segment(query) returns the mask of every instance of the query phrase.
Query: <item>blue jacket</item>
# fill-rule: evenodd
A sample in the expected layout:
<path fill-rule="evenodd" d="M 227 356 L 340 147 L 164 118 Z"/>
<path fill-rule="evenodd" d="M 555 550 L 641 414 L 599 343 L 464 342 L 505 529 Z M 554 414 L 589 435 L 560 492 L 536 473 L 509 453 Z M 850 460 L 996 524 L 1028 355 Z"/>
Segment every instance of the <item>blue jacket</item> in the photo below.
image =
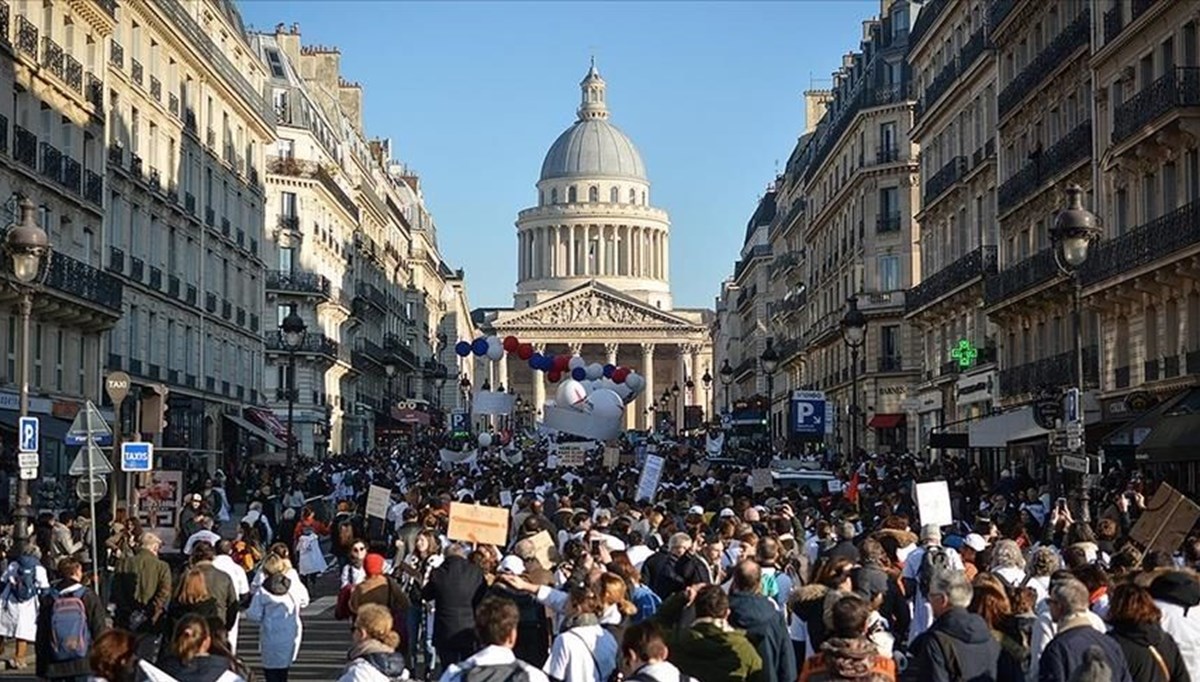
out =
<path fill-rule="evenodd" d="M 748 638 L 754 645 L 763 662 L 763 678 L 769 682 L 794 682 L 797 678 L 797 662 L 787 627 L 782 614 L 777 610 L 773 601 L 763 595 L 734 592 L 729 597 L 730 606 L 729 623 L 735 627 L 745 630 Z"/>
<path fill-rule="evenodd" d="M 936 619 L 929 629 L 914 640 L 910 653 L 910 662 L 900 678 L 905 682 L 991 682 L 998 679 L 998 663 L 1001 651 L 1000 643 L 993 637 L 986 622 L 979 616 L 960 608 L 952 608 Z"/>
<path fill-rule="evenodd" d="M 1083 665 L 1085 653 L 1093 646 L 1100 648 L 1104 653 L 1112 673 L 1112 682 L 1132 682 L 1127 662 L 1119 644 L 1111 637 L 1094 629 L 1088 622 L 1077 616 L 1067 620 L 1043 652 L 1039 662 L 1039 682 L 1068 682 L 1075 671 Z"/>

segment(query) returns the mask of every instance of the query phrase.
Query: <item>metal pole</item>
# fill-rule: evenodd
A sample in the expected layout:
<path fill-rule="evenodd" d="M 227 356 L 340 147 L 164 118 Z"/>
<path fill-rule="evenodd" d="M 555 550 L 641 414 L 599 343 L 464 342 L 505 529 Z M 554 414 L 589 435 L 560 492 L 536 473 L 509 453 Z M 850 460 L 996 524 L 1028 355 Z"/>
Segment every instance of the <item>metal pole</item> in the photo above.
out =
<path fill-rule="evenodd" d="M 851 455 L 856 454 L 858 449 L 858 407 L 857 402 L 858 394 L 857 389 L 858 375 L 858 361 L 859 351 L 857 346 L 852 346 L 851 351 L 852 364 L 851 368 L 852 392 L 850 403 L 850 413 L 851 421 L 850 425 Z"/>
<path fill-rule="evenodd" d="M 296 440 L 294 434 L 294 405 L 296 394 L 296 355 L 294 351 L 289 354 L 289 376 L 287 392 L 288 407 L 287 410 L 287 430 L 288 440 L 286 452 L 286 463 L 288 472 L 291 472 L 295 455 L 294 453 Z"/>
<path fill-rule="evenodd" d="M 32 292 L 23 291 L 20 299 L 19 308 L 22 325 L 20 379 L 19 410 L 21 417 L 28 416 L 29 402 L 30 322 L 32 307 Z M 18 481 L 16 506 L 14 512 L 14 538 L 17 551 L 23 552 L 29 537 L 29 517 L 32 501 L 27 499 L 29 495 L 28 481 L 21 477 Z"/>
<path fill-rule="evenodd" d="M 95 478 L 93 457 L 90 452 L 94 446 L 93 435 L 94 424 L 92 420 L 93 410 L 88 408 L 85 413 L 87 436 L 84 448 L 88 451 L 87 462 L 87 472 L 89 491 L 89 502 L 92 568 L 92 578 L 93 586 L 99 593 L 100 581 L 100 568 L 101 564 L 98 545 L 95 491 L 91 489 Z M 115 489 L 111 494 L 116 494 Z M 26 327 L 29 319 L 26 319 Z"/>
<path fill-rule="evenodd" d="M 767 384 L 767 407 L 766 411 L 768 431 L 768 446 L 769 450 L 773 450 L 773 440 L 775 436 L 774 432 L 773 413 L 773 374 L 768 372 L 766 376 Z"/>
<path fill-rule="evenodd" d="M 1072 277 L 1073 293 L 1073 334 L 1076 384 L 1079 390 L 1079 415 L 1081 422 L 1085 421 L 1084 416 L 1083 396 L 1085 388 L 1085 368 L 1082 339 L 1082 285 L 1079 271 L 1075 270 Z M 1090 492 L 1085 483 L 1085 474 L 1078 474 L 1080 489 L 1081 522 L 1087 523 L 1091 521 L 1090 508 Z M 1086 434 L 1082 439 L 1082 456 L 1087 457 Z"/>

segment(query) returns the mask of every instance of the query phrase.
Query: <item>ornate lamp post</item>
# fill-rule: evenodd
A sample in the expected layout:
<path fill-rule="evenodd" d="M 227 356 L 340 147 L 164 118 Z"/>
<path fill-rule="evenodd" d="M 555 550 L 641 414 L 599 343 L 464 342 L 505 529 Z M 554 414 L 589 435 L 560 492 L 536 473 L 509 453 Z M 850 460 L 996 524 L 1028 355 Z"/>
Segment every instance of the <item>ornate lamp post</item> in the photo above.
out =
<path fill-rule="evenodd" d="M 726 413 L 730 412 L 729 388 L 734 378 L 734 371 L 729 362 L 729 358 L 725 358 L 721 367 L 718 373 L 724 389 L 724 405 Z"/>
<path fill-rule="evenodd" d="M 1085 373 L 1082 343 L 1081 302 L 1082 285 L 1080 272 L 1088 257 L 1090 244 L 1100 236 L 1097 216 L 1082 206 L 1083 189 L 1074 183 L 1066 187 L 1067 206 L 1057 214 L 1050 234 L 1053 245 L 1056 264 L 1060 270 L 1072 279 L 1072 318 L 1075 374 L 1074 379 L 1082 401 L 1085 382 Z M 1090 494 L 1080 475 L 1081 521 L 1090 522 Z M 1086 440 L 1081 441 L 1081 454 L 1086 455 Z"/>
<path fill-rule="evenodd" d="M 397 368 L 394 363 L 389 362 L 385 366 L 385 373 L 387 377 L 386 398 L 385 396 L 387 418 L 386 423 L 390 431 L 393 424 L 392 417 L 392 407 L 395 403 L 394 388 L 394 375 L 396 374 Z"/>
<path fill-rule="evenodd" d="M 867 325 L 867 320 L 865 316 L 857 307 L 857 297 L 851 295 L 848 299 L 847 310 L 840 323 L 843 339 L 851 354 L 851 377 L 852 381 L 850 407 L 851 427 L 850 431 L 851 453 L 857 452 L 858 445 L 859 412 L 857 387 L 859 360 L 859 350 L 864 344 Z"/>
<path fill-rule="evenodd" d="M 773 339 L 769 337 L 766 341 L 766 347 L 759 358 L 760 363 L 767 382 L 767 418 L 769 438 L 773 441 L 775 436 L 772 409 L 773 405 L 774 375 L 778 368 L 779 357 L 773 346 Z"/>
<path fill-rule="evenodd" d="M 12 285 L 20 295 L 19 310 L 21 321 L 21 352 L 19 405 L 21 417 L 28 416 L 29 402 L 30 331 L 33 295 L 46 276 L 52 252 L 47 234 L 38 224 L 36 218 L 36 207 L 30 199 L 23 197 L 18 202 L 18 220 L 10 226 L 4 242 L 4 250 L 8 258 L 8 271 Z M 29 537 L 30 506 L 28 481 L 21 477 L 18 481 L 16 502 L 14 512 L 14 535 L 16 551 L 22 552 Z"/>
<path fill-rule="evenodd" d="M 292 470 L 297 443 L 294 433 L 294 404 L 298 397 L 296 385 L 296 355 L 303 345 L 307 334 L 307 326 L 302 317 L 298 314 L 296 304 L 292 305 L 289 313 L 280 324 L 281 341 L 289 356 L 288 386 L 285 388 L 288 405 L 287 410 L 287 431 L 288 439 L 286 455 L 286 463 L 288 471 Z"/>
<path fill-rule="evenodd" d="M 701 379 L 702 384 L 705 395 L 704 417 L 706 422 L 707 421 L 710 398 L 710 392 L 713 378 L 708 368 L 706 368 L 705 372 Z"/>
<path fill-rule="evenodd" d="M 448 377 L 448 367 L 439 361 L 434 365 L 433 378 L 436 391 L 436 400 L 435 405 L 440 411 L 442 400 L 442 392 Z"/>

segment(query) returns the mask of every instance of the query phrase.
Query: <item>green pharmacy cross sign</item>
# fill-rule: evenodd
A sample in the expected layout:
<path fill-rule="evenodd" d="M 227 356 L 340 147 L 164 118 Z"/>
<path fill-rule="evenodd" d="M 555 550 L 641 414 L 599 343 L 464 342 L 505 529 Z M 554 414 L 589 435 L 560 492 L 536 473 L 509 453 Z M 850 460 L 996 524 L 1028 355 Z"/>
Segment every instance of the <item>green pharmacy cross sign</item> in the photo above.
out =
<path fill-rule="evenodd" d="M 957 362 L 960 367 L 965 368 L 972 366 L 979 355 L 978 349 L 972 345 L 970 341 L 966 339 L 961 339 L 951 352 L 952 358 Z"/>

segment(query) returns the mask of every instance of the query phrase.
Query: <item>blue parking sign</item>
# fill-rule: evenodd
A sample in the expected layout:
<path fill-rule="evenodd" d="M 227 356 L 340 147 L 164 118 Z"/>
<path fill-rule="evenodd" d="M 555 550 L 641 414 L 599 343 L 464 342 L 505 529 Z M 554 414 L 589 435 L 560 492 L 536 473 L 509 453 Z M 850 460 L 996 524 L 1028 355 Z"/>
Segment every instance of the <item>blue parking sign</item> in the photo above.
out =
<path fill-rule="evenodd" d="M 144 442 L 128 442 L 122 443 L 121 452 L 121 471 L 126 472 L 150 472 L 152 468 L 152 444 Z"/>
<path fill-rule="evenodd" d="M 38 452 L 40 439 L 40 424 L 38 418 L 28 416 L 19 418 L 19 452 Z"/>
<path fill-rule="evenodd" d="M 801 440 L 822 440 L 826 434 L 826 399 L 823 392 L 815 391 L 794 391 L 792 397 L 793 432 Z"/>

